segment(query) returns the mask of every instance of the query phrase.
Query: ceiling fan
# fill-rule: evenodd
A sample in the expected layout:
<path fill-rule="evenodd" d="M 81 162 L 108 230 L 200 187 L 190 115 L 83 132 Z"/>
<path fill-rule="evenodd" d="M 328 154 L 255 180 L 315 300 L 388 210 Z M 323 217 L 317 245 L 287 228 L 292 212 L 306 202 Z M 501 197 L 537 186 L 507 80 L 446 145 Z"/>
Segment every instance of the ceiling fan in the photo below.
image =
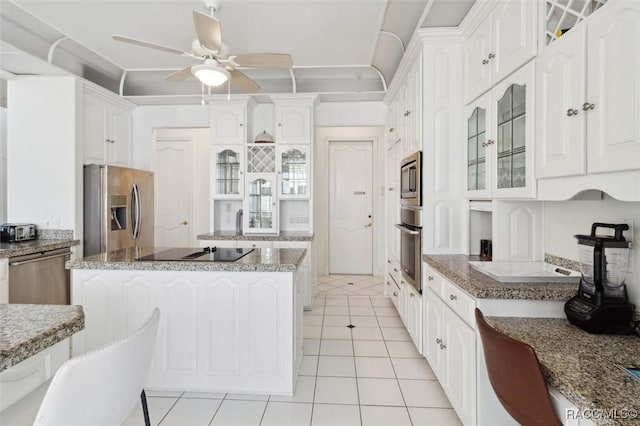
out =
<path fill-rule="evenodd" d="M 167 76 L 165 80 L 180 81 L 195 75 L 206 86 L 218 86 L 228 81 L 242 91 L 252 93 L 260 90 L 260 86 L 237 68 L 241 67 L 252 68 L 274 68 L 287 69 L 292 67 L 292 60 L 290 55 L 273 53 L 254 53 L 235 55 L 229 55 L 229 49 L 222 41 L 220 21 L 215 17 L 215 11 L 219 9 L 219 5 L 209 0 L 205 0 L 205 5 L 209 8 L 210 14 L 193 10 L 193 17 L 197 38 L 192 43 L 192 51 L 186 51 L 150 42 L 119 35 L 113 35 L 114 40 L 201 60 L 203 63 L 189 66 Z"/>

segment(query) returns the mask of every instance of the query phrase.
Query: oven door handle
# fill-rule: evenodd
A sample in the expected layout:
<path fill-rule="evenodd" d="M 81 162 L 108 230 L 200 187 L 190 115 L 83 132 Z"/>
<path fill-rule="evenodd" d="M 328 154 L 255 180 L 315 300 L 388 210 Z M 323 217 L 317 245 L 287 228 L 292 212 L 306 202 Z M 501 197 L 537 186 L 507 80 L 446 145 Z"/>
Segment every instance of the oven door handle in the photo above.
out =
<path fill-rule="evenodd" d="M 399 224 L 395 224 L 395 227 L 402 231 L 411 235 L 418 235 L 421 233 L 418 231 L 416 231 L 409 228 L 403 225 Z"/>

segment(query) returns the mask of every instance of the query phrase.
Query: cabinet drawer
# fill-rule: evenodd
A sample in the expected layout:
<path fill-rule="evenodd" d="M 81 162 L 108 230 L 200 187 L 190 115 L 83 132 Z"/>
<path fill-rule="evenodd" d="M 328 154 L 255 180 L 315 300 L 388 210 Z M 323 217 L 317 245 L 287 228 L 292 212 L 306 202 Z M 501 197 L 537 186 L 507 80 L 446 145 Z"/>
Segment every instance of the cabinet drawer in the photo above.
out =
<path fill-rule="evenodd" d="M 396 285 L 399 286 L 401 279 L 401 272 L 400 266 L 398 262 L 394 260 L 391 260 L 391 263 L 388 268 L 388 271 L 391 276 L 395 282 Z"/>
<path fill-rule="evenodd" d="M 385 290 L 387 295 L 392 301 L 397 310 L 399 310 L 400 287 L 399 286 L 392 276 L 390 272 L 387 276 L 385 286 L 386 286 Z"/>
<path fill-rule="evenodd" d="M 445 279 L 442 279 L 441 291 L 440 295 L 444 302 L 470 326 L 475 329 L 474 308 L 475 310 L 475 300 L 449 281 Z"/>
<path fill-rule="evenodd" d="M 270 241 L 246 241 L 242 240 L 244 241 L 238 241 L 237 244 L 237 248 L 272 248 L 272 242 Z"/>
<path fill-rule="evenodd" d="M 437 273 L 432 269 L 425 263 L 423 261 L 423 273 L 424 277 L 423 282 L 427 288 L 431 288 L 436 294 L 441 295 L 442 293 L 442 283 L 444 279 Z"/>
<path fill-rule="evenodd" d="M 0 411 L 22 398 L 54 375 L 57 369 L 68 359 L 69 353 L 69 339 L 66 339 L 53 346 L 19 363 L 0 373 L 0 394 L 2 397 L 0 400 Z"/>

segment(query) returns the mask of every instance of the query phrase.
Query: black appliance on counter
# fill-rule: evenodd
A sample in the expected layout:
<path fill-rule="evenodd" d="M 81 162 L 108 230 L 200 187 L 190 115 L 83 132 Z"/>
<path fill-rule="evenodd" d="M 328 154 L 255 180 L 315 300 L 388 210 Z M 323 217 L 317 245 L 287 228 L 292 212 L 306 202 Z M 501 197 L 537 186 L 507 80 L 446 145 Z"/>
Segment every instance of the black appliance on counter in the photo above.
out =
<path fill-rule="evenodd" d="M 597 334 L 629 334 L 633 331 L 632 320 L 634 305 L 629 303 L 624 282 L 627 272 L 630 241 L 626 241 L 622 233 L 630 227 L 626 224 L 615 224 L 593 223 L 590 235 L 575 235 L 578 241 L 580 264 L 582 276 L 579 286 L 578 294 L 568 301 L 564 306 L 564 310 L 569 322 L 590 333 Z M 609 228 L 614 230 L 614 236 L 596 235 L 597 228 Z"/>
<path fill-rule="evenodd" d="M 32 240 L 36 239 L 36 227 L 34 224 L 16 223 L 7 223 L 0 225 L 0 242 L 16 242 Z"/>
<path fill-rule="evenodd" d="M 254 249 L 230 248 L 220 248 L 214 247 L 212 248 L 206 247 L 202 249 L 196 248 L 172 248 L 139 258 L 138 261 L 185 261 L 208 262 L 233 262 L 249 254 Z"/>

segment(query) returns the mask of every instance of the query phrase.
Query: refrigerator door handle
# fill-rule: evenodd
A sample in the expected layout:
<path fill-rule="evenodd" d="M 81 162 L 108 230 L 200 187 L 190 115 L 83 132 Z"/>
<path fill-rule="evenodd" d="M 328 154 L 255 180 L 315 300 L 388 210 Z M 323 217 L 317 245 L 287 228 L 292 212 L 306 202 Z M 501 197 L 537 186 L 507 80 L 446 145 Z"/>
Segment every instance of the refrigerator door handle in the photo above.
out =
<path fill-rule="evenodd" d="M 136 210 L 137 214 L 136 225 L 136 230 L 135 239 L 138 239 L 140 235 L 141 228 L 142 214 L 142 202 L 140 194 L 139 186 L 136 184 L 134 184 L 136 196 Z"/>

